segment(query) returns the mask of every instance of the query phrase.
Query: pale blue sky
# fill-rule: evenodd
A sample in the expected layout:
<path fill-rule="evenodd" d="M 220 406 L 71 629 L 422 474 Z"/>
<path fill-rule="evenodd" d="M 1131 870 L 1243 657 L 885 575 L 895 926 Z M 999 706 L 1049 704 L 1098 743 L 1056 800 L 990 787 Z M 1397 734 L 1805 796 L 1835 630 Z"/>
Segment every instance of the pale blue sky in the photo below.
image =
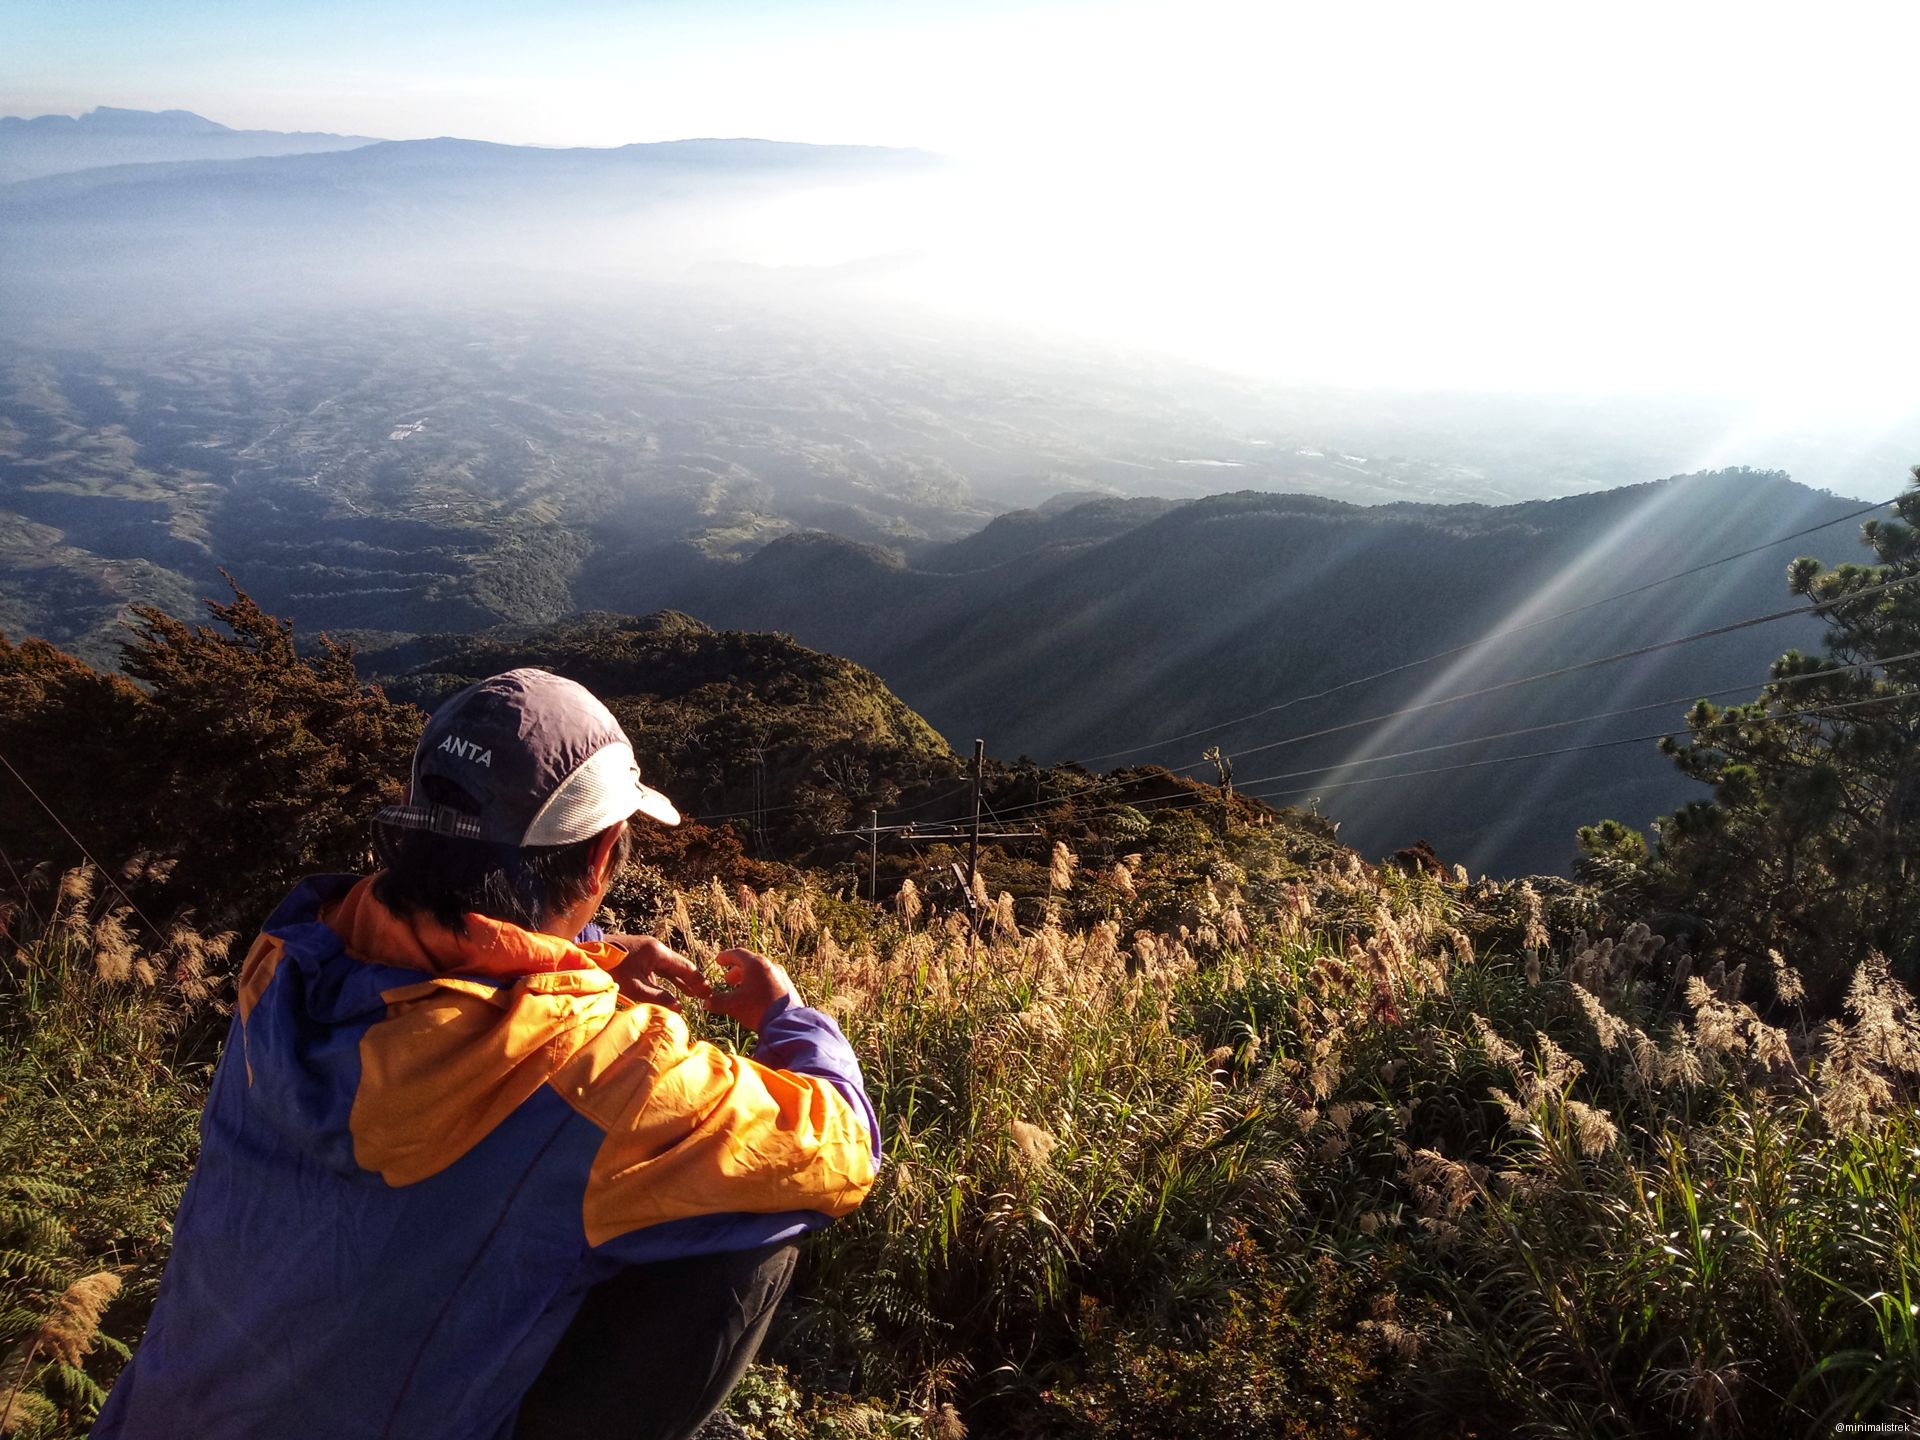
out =
<path fill-rule="evenodd" d="M 1074 32 L 1164 27 L 1172 18 L 1166 7 L 973 0 L 961 6 L 838 0 L 831 4 L 568 0 L 536 5 L 488 0 L 252 0 L 10 0 L 0 17 L 0 114 L 71 113 L 102 103 L 148 108 L 189 108 L 241 128 L 327 129 L 405 139 L 451 133 L 515 143 L 605 145 L 697 134 L 746 134 L 795 139 L 969 147 L 995 127 L 985 113 L 1000 79 L 1069 61 Z"/>
<path fill-rule="evenodd" d="M 74 112 L 96 104 L 188 108 L 235 126 L 593 145 L 711 134 L 925 146 L 971 159 L 971 192 L 936 211 L 940 241 L 921 276 L 949 302 L 1261 373 L 1368 382 L 1657 390 L 1684 387 L 1909 408 L 1920 391 L 1920 272 L 1910 254 L 1920 223 L 1911 58 L 1920 52 L 1920 6 L 1904 3 L 1624 0 L 1597 3 L 1226 0 L 698 3 L 460 0 L 5 0 L 0 5 L 0 113 Z M 846 210 L 815 218 L 876 233 L 900 219 Z"/>

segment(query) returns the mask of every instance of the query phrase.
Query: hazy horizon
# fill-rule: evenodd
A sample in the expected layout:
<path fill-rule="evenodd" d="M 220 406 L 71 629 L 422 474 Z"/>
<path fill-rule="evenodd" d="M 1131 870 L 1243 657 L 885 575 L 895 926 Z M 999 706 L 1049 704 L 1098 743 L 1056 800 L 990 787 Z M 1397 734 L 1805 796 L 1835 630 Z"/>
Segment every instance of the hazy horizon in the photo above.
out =
<path fill-rule="evenodd" d="M 1920 370 L 1906 338 L 1920 321 L 1920 288 L 1903 253 L 1920 211 L 1905 175 L 1904 57 L 1920 37 L 1920 15 L 1883 5 L 1822 11 L 1717 6 L 1567 11 L 1501 6 L 1444 14 L 1406 5 L 1336 13 L 1230 5 L 814 6 L 565 3 L 533 17 L 508 4 L 288 5 L 263 16 L 222 3 L 76 8 L 33 0 L 12 8 L 11 67 L 0 111 L 73 114 L 98 104 L 191 110 L 231 126 L 409 138 L 444 135 L 521 144 L 606 146 L 695 135 L 914 146 L 960 161 L 943 180 L 882 197 L 825 192 L 795 199 L 759 237 L 759 264 L 795 265 L 888 259 L 895 298 L 1044 333 L 1125 346 L 1253 377 L 1346 386 L 1587 395 L 1717 395 L 1747 402 L 1734 438 L 1829 417 L 1864 435 L 1906 431 Z"/>

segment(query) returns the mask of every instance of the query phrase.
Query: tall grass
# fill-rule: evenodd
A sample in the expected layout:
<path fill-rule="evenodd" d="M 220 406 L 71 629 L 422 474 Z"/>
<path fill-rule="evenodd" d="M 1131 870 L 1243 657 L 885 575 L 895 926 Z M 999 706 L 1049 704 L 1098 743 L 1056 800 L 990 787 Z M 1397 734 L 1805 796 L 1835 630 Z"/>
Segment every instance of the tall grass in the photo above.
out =
<path fill-rule="evenodd" d="M 1819 1025 L 1798 1014 L 1789 957 L 1754 956 L 1781 1008 L 1752 1010 L 1742 970 L 1703 973 L 1641 925 L 1606 938 L 1576 929 L 1592 911 L 1578 892 L 1384 875 L 1326 848 L 1299 855 L 1268 834 L 1231 851 L 1052 862 L 1023 894 L 987 893 L 980 936 L 907 892 L 886 913 L 810 891 L 692 890 L 627 919 L 700 956 L 747 943 L 785 962 L 809 999 L 840 1018 L 861 1055 L 887 1134 L 888 1164 L 869 1203 L 812 1244 L 774 1352 L 736 1396 L 731 1413 L 755 1440 L 824 1436 L 1350 1436 L 1826 1436 L 1837 1423 L 1917 1418 L 1920 1326 L 1920 1026 L 1911 997 L 1866 956 L 1844 1014 Z M 144 1314 L 190 1154 L 214 1008 L 191 931 L 142 947 L 81 878 L 41 886 L 11 924 L 0 1035 L 1 1172 L 6 1330 L 21 1432 L 77 1434 Z"/>
<path fill-rule="evenodd" d="M 1468 886 L 1380 876 L 1343 860 L 1297 876 L 1263 905 L 1230 884 L 1173 931 L 1005 926 L 970 953 L 962 924 L 905 911 L 849 951 L 795 898 L 711 892 L 670 920 L 683 944 L 714 947 L 751 929 L 849 1029 L 888 1127 L 889 1167 L 874 1198 L 816 1245 L 782 1355 L 803 1381 L 925 1409 L 950 1400 L 991 1433 L 1387 1434 L 1438 1425 L 1484 1434 L 1825 1436 L 1836 1422 L 1906 1418 L 1920 1392 L 1920 1217 L 1919 1032 L 1910 998 L 1869 958 L 1845 1016 L 1823 1027 L 1773 1023 L 1744 1004 L 1742 973 L 1700 975 L 1642 926 L 1608 941 L 1566 927 L 1552 900 L 1526 887 Z"/>
<path fill-rule="evenodd" d="M 192 1163 L 207 1064 L 191 1055 L 196 1025 L 213 1010 L 207 959 L 226 947 L 180 924 L 162 938 L 135 934 L 129 913 L 97 898 L 98 876 L 85 869 L 24 877 L 18 894 L 0 909 L 0 1234 L 0 1435 L 81 1434 L 144 1322 L 164 1260 L 172 1217 Z"/>

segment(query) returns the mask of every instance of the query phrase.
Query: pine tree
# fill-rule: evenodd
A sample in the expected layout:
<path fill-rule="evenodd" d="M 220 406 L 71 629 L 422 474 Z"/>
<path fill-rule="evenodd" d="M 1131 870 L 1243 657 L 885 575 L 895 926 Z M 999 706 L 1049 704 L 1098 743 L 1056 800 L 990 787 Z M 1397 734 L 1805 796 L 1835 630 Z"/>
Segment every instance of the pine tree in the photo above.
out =
<path fill-rule="evenodd" d="M 1656 850 L 1642 855 L 1631 832 L 1611 821 L 1580 832 L 1588 875 L 1607 878 L 1622 896 L 1696 916 L 1709 951 L 1748 960 L 1780 950 L 1807 980 L 1812 1004 L 1830 1006 L 1869 952 L 1880 951 L 1911 985 L 1920 969 L 1920 901 L 1909 893 L 1920 878 L 1920 657 L 1920 584 L 1894 583 L 1920 579 L 1920 466 L 1913 484 L 1894 506 L 1894 517 L 1861 527 L 1874 561 L 1826 569 L 1815 558 L 1797 558 L 1788 568 L 1788 589 L 1815 602 L 1828 626 L 1823 655 L 1786 653 L 1755 700 L 1722 708 L 1702 700 L 1687 715 L 1688 738 L 1661 742 L 1684 773 L 1713 787 L 1713 797 L 1689 804 L 1658 824 Z"/>

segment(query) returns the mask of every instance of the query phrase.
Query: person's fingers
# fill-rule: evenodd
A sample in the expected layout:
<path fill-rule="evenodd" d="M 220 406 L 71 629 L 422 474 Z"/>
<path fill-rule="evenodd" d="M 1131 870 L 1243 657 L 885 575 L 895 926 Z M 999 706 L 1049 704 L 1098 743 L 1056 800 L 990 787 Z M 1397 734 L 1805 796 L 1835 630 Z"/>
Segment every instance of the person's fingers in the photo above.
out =
<path fill-rule="evenodd" d="M 639 1003 L 656 1005 L 677 1011 L 681 1007 L 678 997 L 668 990 L 636 979 L 631 979 L 621 985 L 622 994 Z"/>
<path fill-rule="evenodd" d="M 695 995 L 703 996 L 711 992 L 711 984 L 693 962 L 662 945 L 650 969 L 655 977 L 662 978 Z"/>
<path fill-rule="evenodd" d="M 709 982 L 693 962 L 653 936 L 620 934 L 607 937 L 627 951 L 629 957 L 621 967 L 637 976 L 661 978 L 691 994 L 703 997 L 710 991 Z"/>
<path fill-rule="evenodd" d="M 736 986 L 744 983 L 748 975 L 761 970 L 768 962 L 753 951 L 742 948 L 735 948 L 722 952 L 715 960 L 720 965 L 729 983 Z"/>
<path fill-rule="evenodd" d="M 717 990 L 705 1003 L 711 1012 L 744 1024 L 746 1022 L 741 1013 L 745 1009 L 737 992 L 726 990 Z"/>

